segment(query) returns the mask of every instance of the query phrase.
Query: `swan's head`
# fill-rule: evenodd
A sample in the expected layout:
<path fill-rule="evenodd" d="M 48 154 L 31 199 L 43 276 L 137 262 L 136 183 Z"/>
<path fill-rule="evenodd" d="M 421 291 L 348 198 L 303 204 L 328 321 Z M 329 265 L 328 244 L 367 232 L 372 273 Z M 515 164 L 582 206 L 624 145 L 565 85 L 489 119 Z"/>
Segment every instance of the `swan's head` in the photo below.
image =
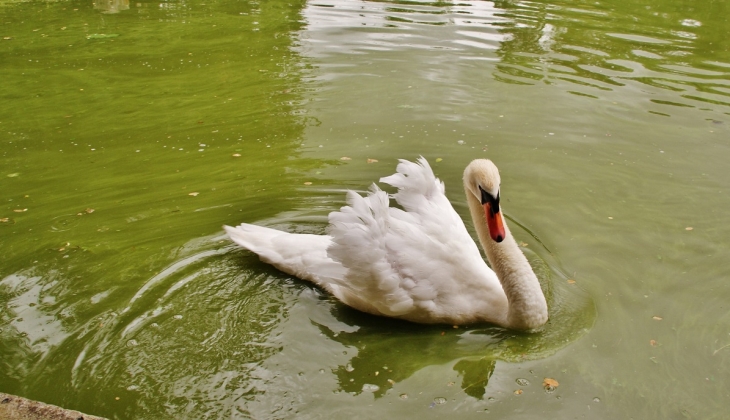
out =
<path fill-rule="evenodd" d="M 490 160 L 482 159 L 473 160 L 466 168 L 463 179 L 465 188 L 467 192 L 473 194 L 480 203 L 484 207 L 485 217 L 491 238 L 496 242 L 500 242 L 506 237 L 500 206 L 500 176 L 497 168 Z"/>

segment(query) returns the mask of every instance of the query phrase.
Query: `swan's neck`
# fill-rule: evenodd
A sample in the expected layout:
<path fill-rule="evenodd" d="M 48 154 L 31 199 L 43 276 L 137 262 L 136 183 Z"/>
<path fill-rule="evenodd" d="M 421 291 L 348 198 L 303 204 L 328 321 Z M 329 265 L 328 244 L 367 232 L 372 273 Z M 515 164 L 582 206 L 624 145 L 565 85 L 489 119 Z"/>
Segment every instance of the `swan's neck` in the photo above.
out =
<path fill-rule="evenodd" d="M 486 221 L 483 207 L 477 198 L 467 190 L 467 199 L 470 210 L 480 241 L 492 268 L 496 274 L 503 288 L 509 303 L 507 319 L 510 328 L 519 329 L 530 329 L 543 325 L 547 320 L 548 315 L 546 301 L 538 280 L 525 256 L 519 248 L 504 219 L 505 239 L 499 243 L 491 239 Z"/>

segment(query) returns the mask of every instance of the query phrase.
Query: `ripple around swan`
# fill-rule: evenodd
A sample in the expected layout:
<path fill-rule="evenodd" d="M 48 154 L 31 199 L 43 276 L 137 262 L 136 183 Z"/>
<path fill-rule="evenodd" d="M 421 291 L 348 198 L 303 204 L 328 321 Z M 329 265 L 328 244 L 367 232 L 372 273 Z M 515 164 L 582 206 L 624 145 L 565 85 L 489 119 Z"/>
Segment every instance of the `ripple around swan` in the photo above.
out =
<path fill-rule="evenodd" d="M 78 351 L 71 378 L 77 386 L 88 386 L 105 378 L 104 392 L 115 392 L 117 399 L 136 400 L 142 395 L 155 395 L 168 403 L 152 409 L 151 416 L 178 416 L 181 410 L 217 416 L 227 412 L 246 409 L 233 401 L 265 388 L 266 372 L 257 365 L 280 350 L 275 331 L 280 322 L 287 317 L 287 306 L 291 305 L 291 298 L 286 295 L 292 284 L 262 265 L 263 270 L 243 269 L 237 261 L 241 255 L 230 246 L 216 246 L 223 237 L 216 237 L 191 243 L 176 262 L 149 279 L 130 300 L 124 311 L 103 313 L 91 321 L 88 329 L 97 330 Z M 198 396 L 199 406 L 184 408 L 189 403 L 190 391 Z M 109 402 L 100 394 L 98 403 L 103 406 Z"/>
<path fill-rule="evenodd" d="M 65 344 L 78 348 L 70 379 L 78 387 L 104 382 L 104 392 L 131 402 L 149 394 L 167 402 L 152 410 L 151 415 L 174 416 L 184 411 L 190 416 L 224 416 L 234 412 L 271 413 L 277 403 L 289 410 L 307 402 L 294 400 L 287 396 L 311 385 L 314 378 L 301 372 L 317 371 L 318 388 L 351 394 L 372 393 L 377 399 L 387 394 L 397 384 L 430 367 L 451 364 L 455 373 L 464 376 L 463 389 L 474 398 L 483 398 L 489 375 L 497 360 L 522 361 L 547 357 L 587 333 L 596 315 L 591 300 L 578 288 L 567 283 L 558 265 L 535 237 L 536 252 L 524 249 L 544 286 L 550 307 L 550 322 L 536 334 L 517 333 L 490 326 L 474 326 L 456 330 L 439 326 L 423 326 L 367 315 L 348 308 L 317 288 L 279 272 L 239 248 L 220 244 L 224 236 L 196 239 L 180 249 L 176 261 L 153 276 L 134 293 L 123 310 L 104 312 L 79 328 Z M 314 210 L 288 212 L 262 223 L 292 232 L 321 233 L 326 220 L 316 206 Z M 108 395 L 99 395 L 97 403 L 103 406 L 114 400 Z M 383 371 L 383 376 L 373 376 L 373 371 Z M 400 350 L 392 352 L 394 342 Z M 327 201 L 330 196 L 312 201 Z"/>

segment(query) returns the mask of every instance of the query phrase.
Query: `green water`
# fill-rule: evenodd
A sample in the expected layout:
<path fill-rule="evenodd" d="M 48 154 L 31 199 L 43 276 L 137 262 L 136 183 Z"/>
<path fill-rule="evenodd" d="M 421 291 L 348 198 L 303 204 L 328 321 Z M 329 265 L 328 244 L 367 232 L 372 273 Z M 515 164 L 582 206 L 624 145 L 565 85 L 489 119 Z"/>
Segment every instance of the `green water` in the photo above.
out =
<path fill-rule="evenodd" d="M 728 1 L 550 2 L 285 1 L 53 2 L 0 0 L 0 390 L 114 419 L 247 418 L 547 418 L 724 419 L 730 394 L 730 226 L 730 26 Z M 294 232 L 324 233 L 327 213 L 344 205 L 344 189 L 365 190 L 371 182 L 394 171 L 397 158 L 428 157 L 459 213 L 468 217 L 460 181 L 464 166 L 474 157 L 492 158 L 501 170 L 503 207 L 550 297 L 551 322 L 537 334 L 518 334 L 488 326 L 425 327 L 366 316 L 344 307 L 318 289 L 280 273 L 230 244 L 220 225 L 252 222 Z M 543 389 L 543 378 L 558 380 L 556 389 Z"/>

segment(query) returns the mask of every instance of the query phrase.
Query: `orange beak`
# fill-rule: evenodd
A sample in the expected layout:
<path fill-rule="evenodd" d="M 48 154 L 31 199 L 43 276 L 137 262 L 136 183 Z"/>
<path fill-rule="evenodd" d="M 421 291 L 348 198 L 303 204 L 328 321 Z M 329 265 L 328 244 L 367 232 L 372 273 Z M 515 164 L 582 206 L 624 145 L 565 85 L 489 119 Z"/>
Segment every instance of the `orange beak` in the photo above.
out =
<path fill-rule="evenodd" d="M 502 241 L 506 236 L 504 228 L 502 216 L 500 211 L 494 212 L 493 211 L 489 202 L 484 204 L 485 215 L 490 235 L 493 240 L 498 243 Z"/>

